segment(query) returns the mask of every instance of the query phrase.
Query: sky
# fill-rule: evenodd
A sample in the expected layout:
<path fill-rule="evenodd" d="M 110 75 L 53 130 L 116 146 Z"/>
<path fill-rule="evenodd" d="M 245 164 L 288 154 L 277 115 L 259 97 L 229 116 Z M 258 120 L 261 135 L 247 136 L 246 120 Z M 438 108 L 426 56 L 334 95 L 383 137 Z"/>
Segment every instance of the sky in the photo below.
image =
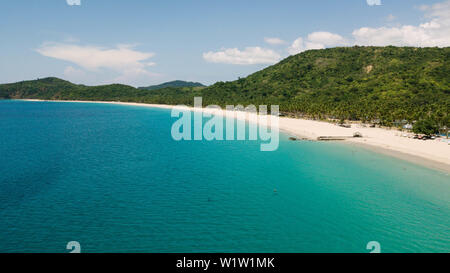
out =
<path fill-rule="evenodd" d="M 2 2 L 0 13 L 0 83 L 5 83 L 42 78 L 50 76 L 57 77 L 79 84 L 93 85 L 119 83 L 135 86 L 147 86 L 173 80 L 197 81 L 208 85 L 218 81 L 230 81 L 250 74 L 274 64 L 287 57 L 311 49 L 319 49 L 340 46 L 369 45 L 381 46 L 392 45 L 398 46 L 443 47 L 450 45 L 450 0 L 276 0 L 161 0 L 15 0 Z"/>

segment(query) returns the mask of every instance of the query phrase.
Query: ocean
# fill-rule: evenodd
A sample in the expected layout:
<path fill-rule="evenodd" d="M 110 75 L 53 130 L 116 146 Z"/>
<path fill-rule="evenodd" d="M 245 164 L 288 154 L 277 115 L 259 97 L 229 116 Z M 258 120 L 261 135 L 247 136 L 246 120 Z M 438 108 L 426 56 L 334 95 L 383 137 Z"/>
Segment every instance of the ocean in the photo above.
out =
<path fill-rule="evenodd" d="M 67 253 L 66 244 L 71 241 L 79 241 L 82 252 L 195 252 L 241 252 L 245 253 L 316 252 L 347 252 L 368 253 L 367 244 L 372 241 L 380 242 L 382 252 L 450 252 L 450 180 L 447 174 L 347 144 L 303 141 L 290 141 L 288 135 L 281 134 L 279 150 L 272 152 L 261 152 L 259 141 L 174 141 L 171 136 L 171 127 L 175 119 L 171 117 L 170 110 L 124 105 L 84 103 L 0 101 L 0 252 L 46 252 Z"/>

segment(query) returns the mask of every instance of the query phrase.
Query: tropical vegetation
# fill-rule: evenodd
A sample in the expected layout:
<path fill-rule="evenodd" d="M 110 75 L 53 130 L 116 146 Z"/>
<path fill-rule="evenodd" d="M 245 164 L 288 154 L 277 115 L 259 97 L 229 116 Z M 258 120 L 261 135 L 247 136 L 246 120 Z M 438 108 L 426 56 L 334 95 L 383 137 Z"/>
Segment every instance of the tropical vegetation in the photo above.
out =
<path fill-rule="evenodd" d="M 340 47 L 329 49 L 308 51 L 286 58 L 279 63 L 244 78 L 229 82 L 218 82 L 210 87 L 196 86 L 162 86 L 158 89 L 150 88 L 139 89 L 129 86 L 119 84 L 99 86 L 76 85 L 56 78 L 51 78 L 0 85 L 0 98 L 10 99 L 15 98 L 76 100 L 93 100 L 192 105 L 194 96 L 202 96 L 204 103 L 220 105 L 279 105 L 283 114 L 318 119 L 355 120 L 379 123 L 386 126 L 392 126 L 400 121 L 404 123 L 430 122 L 436 127 L 450 127 L 450 48 L 376 47 Z M 419 129 L 430 126 L 414 126 Z"/>

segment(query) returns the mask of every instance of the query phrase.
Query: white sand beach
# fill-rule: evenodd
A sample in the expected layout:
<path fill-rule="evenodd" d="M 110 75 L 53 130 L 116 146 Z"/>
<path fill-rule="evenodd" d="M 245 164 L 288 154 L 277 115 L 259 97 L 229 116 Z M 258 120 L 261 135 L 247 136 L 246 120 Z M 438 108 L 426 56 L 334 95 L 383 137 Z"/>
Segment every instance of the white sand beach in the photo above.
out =
<path fill-rule="evenodd" d="M 351 128 L 346 128 L 327 122 L 299 119 L 281 117 L 279 121 L 279 128 L 280 130 L 298 138 L 305 138 L 311 140 L 317 140 L 320 136 L 337 137 L 346 137 L 344 142 L 353 145 L 358 145 L 372 150 L 376 152 L 382 153 L 446 172 L 448 175 L 450 172 L 450 146 L 448 141 L 444 138 L 433 140 L 421 140 L 406 137 L 404 132 L 394 129 L 391 130 L 382 128 L 370 128 L 360 124 L 353 124 Z M 172 109 L 178 106 L 151 104 L 119 102 L 89 101 L 61 101 L 65 102 L 104 103 L 114 104 Z M 236 112 L 223 110 L 223 115 L 227 117 L 237 117 Z M 188 108 L 193 111 L 214 112 L 214 110 L 202 108 Z M 352 138 L 355 132 L 361 133 L 363 138 Z M 254 115 L 247 115 L 246 119 L 254 120 L 258 117 Z M 29 101 L 41 101 L 39 100 L 26 100 Z"/>
<path fill-rule="evenodd" d="M 295 135 L 306 136 L 311 139 L 316 139 L 320 136 L 344 136 L 351 137 L 344 141 L 354 145 L 362 145 L 377 152 L 383 153 L 392 156 L 450 173 L 450 146 L 448 141 L 444 138 L 433 140 L 420 140 L 407 137 L 408 133 L 394 129 L 374 128 L 365 127 L 359 124 L 353 124 L 351 128 L 344 128 L 337 125 L 326 122 L 286 118 L 280 118 L 280 129 L 287 131 Z M 355 132 L 361 133 L 363 137 L 358 139 L 352 137 Z"/>

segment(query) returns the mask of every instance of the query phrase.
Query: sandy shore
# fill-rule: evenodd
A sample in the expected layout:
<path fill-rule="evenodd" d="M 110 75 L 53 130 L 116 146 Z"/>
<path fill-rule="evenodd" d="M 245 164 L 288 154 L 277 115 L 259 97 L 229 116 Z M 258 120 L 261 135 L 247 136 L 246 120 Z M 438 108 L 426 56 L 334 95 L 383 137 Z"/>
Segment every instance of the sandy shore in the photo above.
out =
<path fill-rule="evenodd" d="M 323 136 L 340 137 L 350 137 L 343 142 L 355 145 L 361 145 L 374 151 L 396 157 L 428 167 L 440 170 L 449 174 L 450 172 L 450 144 L 442 139 L 425 141 L 404 137 L 404 133 L 397 130 L 391 130 L 379 128 L 370 128 L 359 125 L 352 125 L 352 128 L 345 128 L 326 122 L 281 117 L 279 121 L 279 129 L 284 132 L 297 137 L 315 140 L 319 137 Z M 62 101 L 66 102 L 103 103 L 170 109 L 180 106 L 120 102 L 84 101 Z M 223 116 L 235 118 L 241 118 L 236 112 L 223 110 Z M 258 120 L 256 115 L 246 115 L 245 120 L 255 121 Z M 190 110 L 208 112 L 215 112 L 210 109 L 189 108 Z M 360 132 L 364 138 L 351 138 L 355 132 Z M 29 101 L 41 101 L 39 100 L 26 100 Z"/>

